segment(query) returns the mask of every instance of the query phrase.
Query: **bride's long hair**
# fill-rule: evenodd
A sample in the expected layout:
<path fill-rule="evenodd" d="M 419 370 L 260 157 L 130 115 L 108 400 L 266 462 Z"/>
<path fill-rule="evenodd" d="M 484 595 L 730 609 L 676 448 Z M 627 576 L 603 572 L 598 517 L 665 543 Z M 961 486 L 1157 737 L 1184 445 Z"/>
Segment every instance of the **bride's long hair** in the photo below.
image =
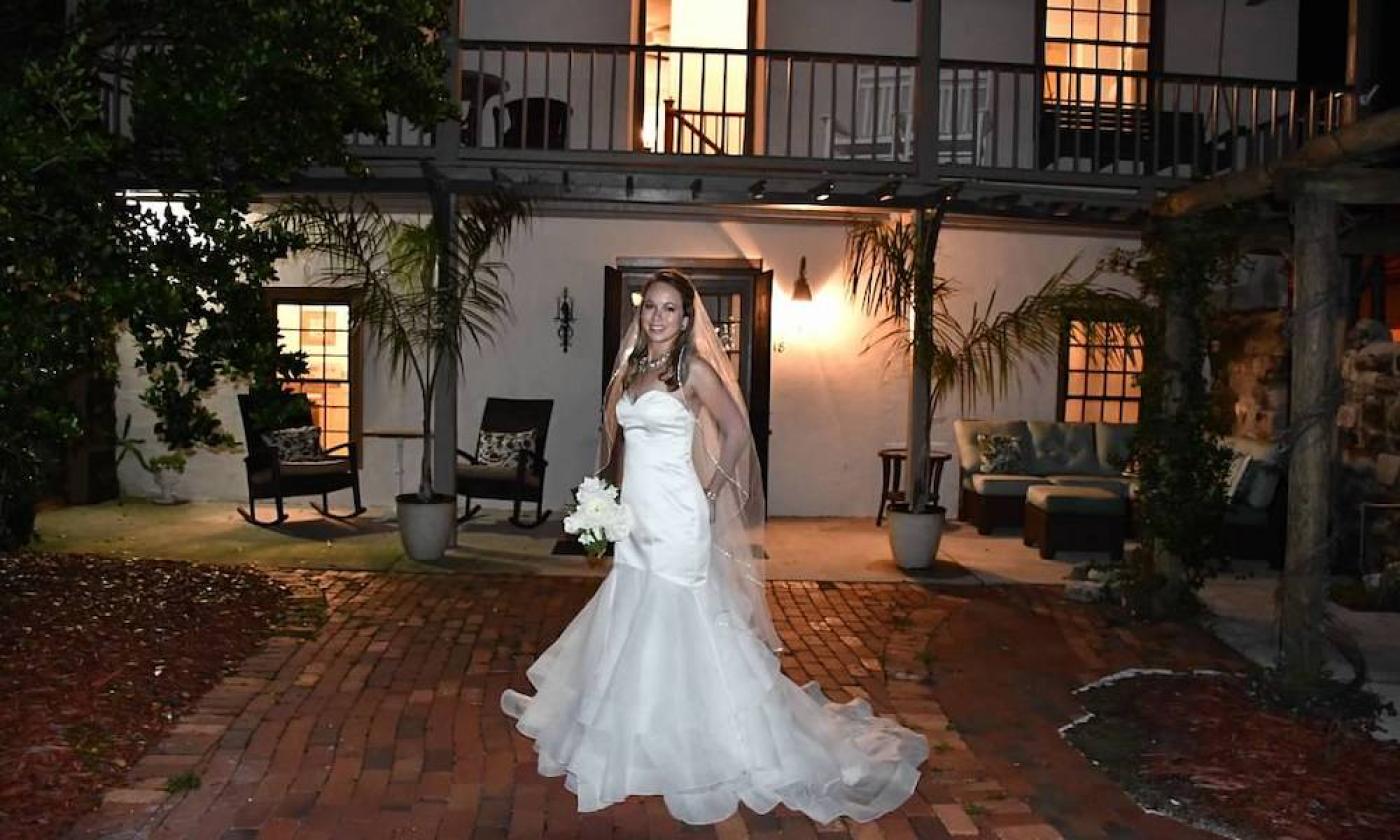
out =
<path fill-rule="evenodd" d="M 643 301 L 648 292 L 658 284 L 664 284 L 674 289 L 681 297 L 684 325 L 672 344 L 662 368 L 661 381 L 669 391 L 677 391 L 684 382 L 687 374 L 689 361 L 693 358 L 696 294 L 693 284 L 683 273 L 672 269 L 662 269 L 647 280 L 641 291 Z M 644 371 L 643 366 L 649 354 L 649 344 L 645 329 L 641 323 L 643 308 L 638 306 L 636 317 L 637 335 L 627 359 L 627 370 L 622 387 L 628 391 Z"/>

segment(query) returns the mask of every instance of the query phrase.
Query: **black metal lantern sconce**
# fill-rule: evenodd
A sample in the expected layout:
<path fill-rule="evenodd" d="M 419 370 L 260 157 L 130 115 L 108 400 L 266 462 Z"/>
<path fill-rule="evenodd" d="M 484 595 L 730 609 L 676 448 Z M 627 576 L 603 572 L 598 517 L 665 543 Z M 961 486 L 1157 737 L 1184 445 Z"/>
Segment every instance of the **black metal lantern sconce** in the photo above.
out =
<path fill-rule="evenodd" d="M 572 342 L 574 331 L 573 325 L 576 319 L 574 313 L 574 303 L 566 286 L 560 294 L 556 302 L 556 313 L 553 320 L 558 324 L 556 332 L 563 352 L 567 353 Z"/>

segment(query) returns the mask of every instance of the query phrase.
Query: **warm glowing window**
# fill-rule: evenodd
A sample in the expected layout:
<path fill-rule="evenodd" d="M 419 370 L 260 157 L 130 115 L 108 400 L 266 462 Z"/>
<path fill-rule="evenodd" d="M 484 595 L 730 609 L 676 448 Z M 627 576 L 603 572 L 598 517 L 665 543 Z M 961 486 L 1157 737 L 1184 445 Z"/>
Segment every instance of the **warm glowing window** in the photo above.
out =
<path fill-rule="evenodd" d="M 1065 342 L 1060 383 L 1062 420 L 1073 422 L 1134 423 L 1138 421 L 1141 398 L 1138 376 L 1142 369 L 1142 353 L 1141 338 L 1136 330 L 1121 324 L 1074 321 L 1070 323 Z"/>
<path fill-rule="evenodd" d="M 285 381 L 284 385 L 290 390 L 306 394 L 312 405 L 314 423 L 321 428 L 323 445 L 328 448 L 348 442 L 353 437 L 352 408 L 358 400 L 357 385 L 353 380 L 352 347 L 350 327 L 350 306 L 349 302 L 277 302 L 276 311 L 282 344 L 286 351 L 306 353 L 308 371 L 302 379 Z"/>
<path fill-rule="evenodd" d="M 741 52 L 721 52 L 717 50 L 744 50 L 748 45 L 749 0 L 646 0 L 643 40 L 649 48 L 644 55 L 642 146 L 652 151 L 687 154 L 737 154 L 742 151 L 746 114 L 747 57 Z"/>
<path fill-rule="evenodd" d="M 1150 34 L 1150 0 L 1046 0 L 1044 55 L 1046 67 L 1045 96 L 1048 101 L 1091 103 L 1110 105 L 1131 104 L 1144 100 L 1142 79 L 1120 75 L 1126 71 L 1147 71 Z M 1056 68 L 1074 68 L 1070 71 L 1056 72 Z M 1110 71 L 1105 73 L 1083 72 L 1094 70 Z"/>

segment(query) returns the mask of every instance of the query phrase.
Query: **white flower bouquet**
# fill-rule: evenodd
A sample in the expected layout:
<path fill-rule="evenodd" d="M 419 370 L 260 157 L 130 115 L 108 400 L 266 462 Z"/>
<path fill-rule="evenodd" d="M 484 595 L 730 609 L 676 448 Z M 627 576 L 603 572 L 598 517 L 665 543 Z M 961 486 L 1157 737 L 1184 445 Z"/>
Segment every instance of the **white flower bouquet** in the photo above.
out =
<path fill-rule="evenodd" d="M 570 513 L 562 520 L 565 533 L 576 535 L 588 556 L 590 564 L 598 563 L 606 551 L 608 544 L 626 539 L 630 533 L 634 523 L 632 512 L 628 506 L 620 502 L 618 488 L 599 478 L 590 476 L 585 478 L 574 492 L 576 503 Z"/>

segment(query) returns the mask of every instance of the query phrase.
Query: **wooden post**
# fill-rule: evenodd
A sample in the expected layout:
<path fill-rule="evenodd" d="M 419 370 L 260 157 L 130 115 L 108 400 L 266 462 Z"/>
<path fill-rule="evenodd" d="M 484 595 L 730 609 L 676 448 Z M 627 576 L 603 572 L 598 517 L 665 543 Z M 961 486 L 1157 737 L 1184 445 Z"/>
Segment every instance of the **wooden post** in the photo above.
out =
<path fill-rule="evenodd" d="M 921 340 L 917 335 L 911 361 L 907 439 L 906 485 L 905 500 L 911 513 L 921 512 L 920 506 L 930 497 L 924 471 L 929 449 L 931 364 L 917 349 Z M 915 282 L 918 286 L 914 293 L 914 330 L 932 329 L 933 312 L 930 292 L 933 282 L 933 257 L 941 216 L 920 205 L 915 214 Z"/>
<path fill-rule="evenodd" d="M 915 120 L 915 158 L 917 178 L 924 183 L 935 183 L 938 175 L 938 117 L 940 84 L 941 24 L 942 0 L 920 0 L 918 18 L 919 58 L 915 87 L 916 103 L 914 108 Z"/>
<path fill-rule="evenodd" d="M 457 396 L 459 371 L 455 359 L 449 356 L 432 360 L 440 367 L 433 397 L 432 414 L 432 439 L 423 444 L 431 449 L 434 494 L 455 495 L 455 474 L 457 439 Z M 459 281 L 454 269 L 454 259 L 457 197 L 441 173 L 430 167 L 425 167 L 428 175 L 434 227 L 442 243 L 439 257 L 437 283 L 454 286 Z M 449 545 L 457 545 L 455 528 Z"/>
<path fill-rule="evenodd" d="M 1337 308 L 1344 279 L 1338 248 L 1338 204 L 1334 201 L 1304 193 L 1293 201 L 1295 269 L 1290 397 L 1287 543 L 1281 593 L 1280 664 L 1291 682 L 1306 684 L 1320 679 L 1324 662 L 1323 621 L 1325 617 L 1330 556 L 1329 532 L 1332 474 L 1336 457 L 1336 403 L 1343 339 Z"/>
<path fill-rule="evenodd" d="M 1164 319 L 1163 352 L 1167 378 L 1162 408 L 1167 417 L 1175 417 L 1182 409 L 1187 376 L 1203 376 L 1202 370 L 1188 370 L 1191 348 L 1195 345 L 1197 325 L 1190 311 L 1191 302 L 1188 293 L 1178 287 L 1171 287 L 1163 296 Z M 1154 570 L 1164 578 L 1166 585 L 1159 596 L 1161 610 L 1170 613 L 1179 603 L 1186 586 L 1185 567 L 1182 558 L 1167 548 L 1165 541 L 1159 540 L 1152 546 L 1152 561 Z"/>

